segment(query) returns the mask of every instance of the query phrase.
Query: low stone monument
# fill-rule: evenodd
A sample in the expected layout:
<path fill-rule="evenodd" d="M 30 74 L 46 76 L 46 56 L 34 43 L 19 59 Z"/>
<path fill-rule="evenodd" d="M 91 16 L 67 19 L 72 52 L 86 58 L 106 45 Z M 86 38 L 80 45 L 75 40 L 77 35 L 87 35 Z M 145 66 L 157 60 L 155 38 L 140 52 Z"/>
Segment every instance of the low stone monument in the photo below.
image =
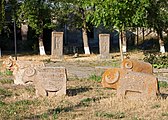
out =
<path fill-rule="evenodd" d="M 26 69 L 25 70 L 23 74 L 23 81 L 28 82 L 28 81 L 32 81 L 35 86 L 36 91 L 36 95 L 39 96 L 56 96 L 65 95 L 66 93 L 66 80 L 67 82 L 66 69 L 63 67 L 41 67 L 33 68 L 35 67 L 30 67 Z"/>
<path fill-rule="evenodd" d="M 53 31 L 52 34 L 52 41 L 51 54 L 51 58 L 52 60 L 57 59 L 62 59 L 63 57 L 63 32 L 57 32 Z"/>
<path fill-rule="evenodd" d="M 121 68 L 126 69 L 132 71 L 146 73 L 152 74 L 153 72 L 153 68 L 151 64 L 149 63 L 138 60 L 132 59 L 124 59 L 121 64 Z"/>
<path fill-rule="evenodd" d="M 102 86 L 107 88 L 111 88 L 117 90 L 117 96 L 119 97 L 133 99 L 142 99 L 142 100 L 150 98 L 156 98 L 159 93 L 158 85 L 158 81 L 156 77 L 150 74 L 143 73 L 131 71 L 125 70 L 127 69 L 117 68 L 114 68 L 106 70 L 102 76 Z"/>
<path fill-rule="evenodd" d="M 99 58 L 102 59 L 110 59 L 110 34 L 99 34 L 99 50 L 100 54 Z"/>

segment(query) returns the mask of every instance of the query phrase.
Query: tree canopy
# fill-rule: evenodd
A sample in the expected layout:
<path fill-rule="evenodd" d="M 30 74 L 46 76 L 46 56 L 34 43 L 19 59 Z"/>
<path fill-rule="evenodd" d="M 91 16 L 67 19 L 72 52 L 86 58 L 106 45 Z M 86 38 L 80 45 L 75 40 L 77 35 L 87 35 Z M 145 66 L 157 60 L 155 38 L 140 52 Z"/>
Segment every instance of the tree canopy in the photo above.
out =
<path fill-rule="evenodd" d="M 45 0 L 26 0 L 20 5 L 20 9 L 17 12 L 18 18 L 18 22 L 21 23 L 26 23 L 32 28 L 36 31 L 36 34 L 41 34 L 43 32 L 43 28 L 50 27 L 51 27 L 51 7 L 49 3 L 45 2 Z"/>
<path fill-rule="evenodd" d="M 144 25 L 145 23 L 144 19 L 146 16 L 145 17 L 146 11 L 146 9 L 149 5 L 149 1 L 147 0 L 94 0 L 90 2 L 92 3 L 91 4 L 94 9 L 94 12 L 87 18 L 89 19 L 97 26 L 101 25 L 102 23 L 105 27 L 109 27 L 112 29 L 124 30 L 128 27 L 130 27 L 140 25 Z"/>
<path fill-rule="evenodd" d="M 2 31 L 5 19 L 5 0 L 1 0 L 0 7 L 0 34 L 1 32 Z"/>

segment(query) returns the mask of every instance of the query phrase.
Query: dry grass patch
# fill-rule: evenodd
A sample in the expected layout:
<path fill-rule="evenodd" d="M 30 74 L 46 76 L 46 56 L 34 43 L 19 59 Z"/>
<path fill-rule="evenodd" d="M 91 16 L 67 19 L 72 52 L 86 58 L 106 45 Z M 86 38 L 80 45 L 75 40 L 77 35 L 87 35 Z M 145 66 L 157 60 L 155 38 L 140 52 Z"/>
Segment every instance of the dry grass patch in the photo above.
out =
<path fill-rule="evenodd" d="M 41 120 L 42 119 L 47 120 L 45 119 L 51 120 L 55 119 L 62 120 L 90 120 L 88 119 L 97 120 L 109 120 L 113 119 L 134 120 L 150 120 L 148 119 L 156 120 L 160 119 L 164 120 L 168 119 L 168 102 L 167 104 L 168 99 L 162 99 L 143 101 L 135 101 L 116 99 L 116 91 L 109 89 L 105 89 L 101 87 L 100 83 L 91 79 L 69 79 L 67 87 L 67 94 L 66 96 L 50 98 L 44 97 L 46 98 L 35 98 L 35 92 L 32 86 L 25 86 L 27 87 L 22 86 L 4 87 L 4 89 L 12 91 L 12 95 L 5 98 L 0 101 L 0 112 L 1 118 L 6 119 L 31 119 L 29 120 L 37 119 Z M 168 89 L 161 86 L 162 90 Z M 27 94 L 30 97 L 26 97 Z"/>

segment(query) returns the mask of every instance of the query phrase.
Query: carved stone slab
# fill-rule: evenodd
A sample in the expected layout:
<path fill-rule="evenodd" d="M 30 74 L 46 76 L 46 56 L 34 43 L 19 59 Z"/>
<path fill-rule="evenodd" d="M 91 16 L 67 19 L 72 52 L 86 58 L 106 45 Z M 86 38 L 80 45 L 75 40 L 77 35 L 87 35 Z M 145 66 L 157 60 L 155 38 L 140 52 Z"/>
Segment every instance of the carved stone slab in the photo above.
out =
<path fill-rule="evenodd" d="M 30 80 L 33 81 L 34 86 L 35 84 L 36 92 L 37 96 L 46 96 L 65 95 L 66 93 L 66 83 L 67 79 L 66 70 L 64 67 L 40 67 L 33 69 L 29 69 L 25 70 L 24 75 L 24 81 Z M 34 71 L 34 72 L 31 71 L 35 70 Z"/>
<path fill-rule="evenodd" d="M 110 53 L 109 55 L 110 51 L 110 34 L 99 34 L 99 45 L 100 59 L 109 59 L 110 57 Z"/>
<path fill-rule="evenodd" d="M 140 72 L 152 74 L 153 72 L 153 68 L 151 64 L 149 63 L 138 60 L 132 59 L 124 59 L 121 64 L 121 68 L 126 69 L 131 71 Z"/>
<path fill-rule="evenodd" d="M 62 59 L 63 57 L 63 32 L 57 32 L 53 31 L 52 34 L 52 40 L 51 55 L 52 59 Z"/>
<path fill-rule="evenodd" d="M 141 99 L 143 100 L 149 98 L 156 98 L 157 94 L 159 94 L 158 83 L 158 81 L 156 77 L 151 74 L 142 73 L 138 72 L 130 71 L 125 69 L 119 68 L 113 68 L 105 71 L 102 77 L 102 83 L 103 87 L 112 88 L 117 90 L 117 95 L 118 97 L 122 97 L 132 99 Z"/>
<path fill-rule="evenodd" d="M 38 67 L 44 67 L 45 66 L 43 62 L 35 61 L 15 61 L 15 64 L 13 66 L 13 70 L 14 80 L 14 84 L 23 84 L 24 85 L 28 83 L 29 82 L 34 82 L 29 80 L 25 80 L 23 79 L 25 71 L 25 70 L 30 69 L 32 70 Z M 34 72 L 32 71 L 27 71 L 30 72 Z"/>

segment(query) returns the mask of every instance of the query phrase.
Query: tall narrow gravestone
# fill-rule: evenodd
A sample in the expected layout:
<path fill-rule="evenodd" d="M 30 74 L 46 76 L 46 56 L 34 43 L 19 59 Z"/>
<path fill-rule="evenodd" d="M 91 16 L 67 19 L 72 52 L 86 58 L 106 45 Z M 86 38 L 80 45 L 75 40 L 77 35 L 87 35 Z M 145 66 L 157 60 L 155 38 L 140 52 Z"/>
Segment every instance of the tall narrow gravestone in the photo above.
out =
<path fill-rule="evenodd" d="M 110 51 L 110 34 L 99 34 L 99 45 L 100 59 L 109 59 L 110 57 L 110 53 L 109 55 Z"/>
<path fill-rule="evenodd" d="M 52 41 L 51 54 L 51 58 L 54 59 L 62 59 L 63 57 L 63 32 L 57 32 L 53 31 L 52 34 Z"/>
<path fill-rule="evenodd" d="M 27 40 L 28 29 L 28 25 L 26 24 L 21 24 L 21 32 L 22 40 Z"/>

